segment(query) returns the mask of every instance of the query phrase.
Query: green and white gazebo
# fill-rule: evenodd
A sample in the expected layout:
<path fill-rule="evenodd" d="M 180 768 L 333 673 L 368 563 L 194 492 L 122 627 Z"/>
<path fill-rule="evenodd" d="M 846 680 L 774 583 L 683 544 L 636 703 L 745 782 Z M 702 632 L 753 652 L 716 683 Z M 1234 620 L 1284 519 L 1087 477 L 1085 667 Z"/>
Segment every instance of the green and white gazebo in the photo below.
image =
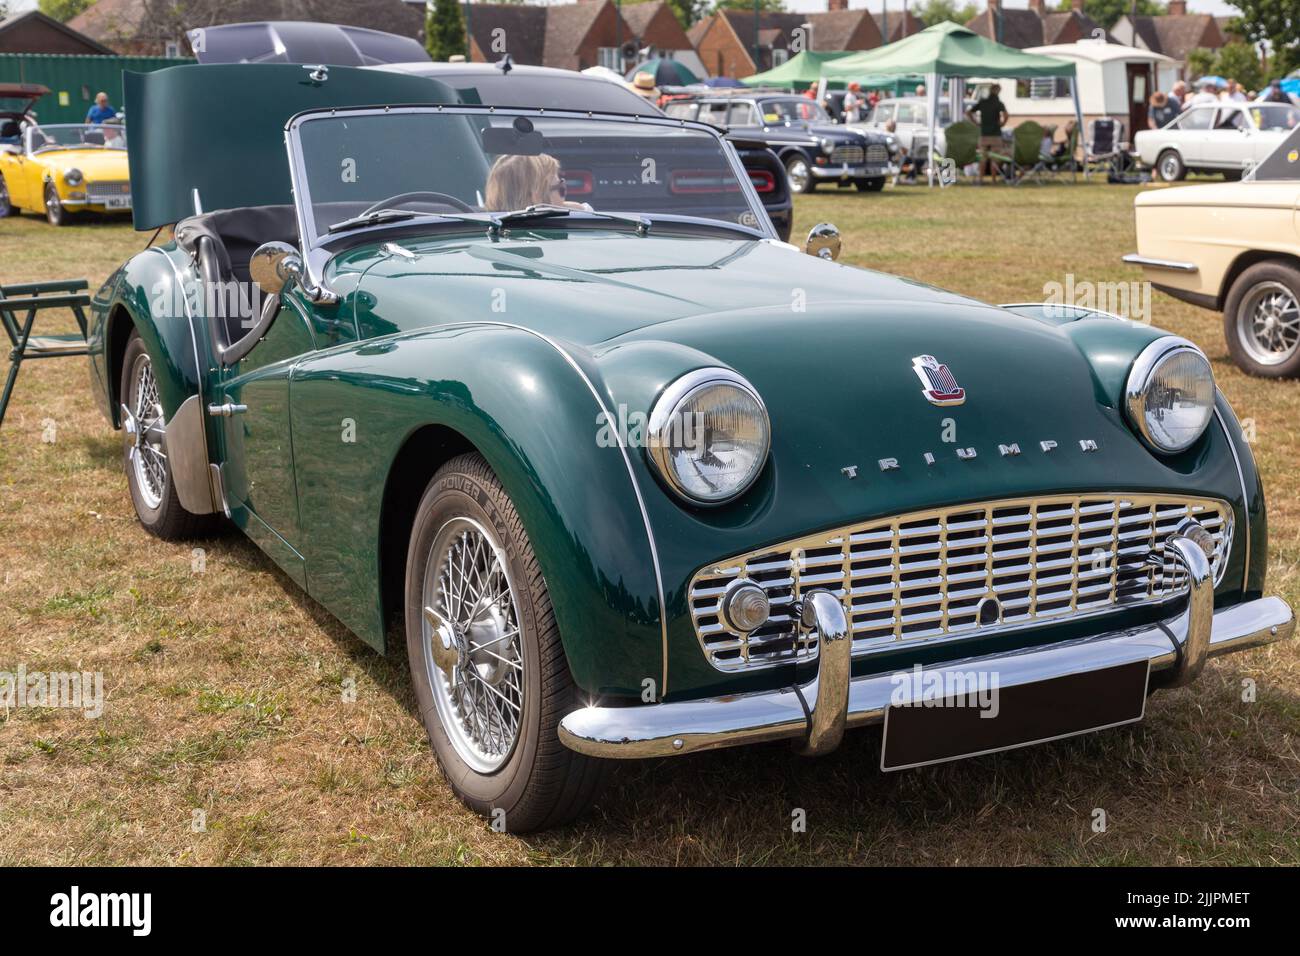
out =
<path fill-rule="evenodd" d="M 770 70 L 743 78 L 739 81 L 748 87 L 763 87 L 768 86 L 784 88 L 801 89 L 818 83 L 822 77 L 822 67 L 833 61 L 855 55 L 853 51 L 830 51 L 824 52 L 802 51 L 782 64 Z"/>
<path fill-rule="evenodd" d="M 936 142 L 936 121 L 940 81 L 947 76 L 961 80 L 969 77 L 1022 78 L 1053 76 L 1069 76 L 1077 121 L 1082 134 L 1082 114 L 1077 86 L 1075 64 L 1071 61 L 1025 52 L 997 43 L 951 21 L 945 21 L 906 38 L 878 48 L 828 60 L 821 64 L 821 78 L 828 81 L 846 82 L 870 75 L 920 74 L 925 75 L 929 114 L 929 143 Z M 961 114 L 960 85 L 954 84 L 953 116 Z M 933 185 L 934 165 L 929 163 L 928 182 Z"/>

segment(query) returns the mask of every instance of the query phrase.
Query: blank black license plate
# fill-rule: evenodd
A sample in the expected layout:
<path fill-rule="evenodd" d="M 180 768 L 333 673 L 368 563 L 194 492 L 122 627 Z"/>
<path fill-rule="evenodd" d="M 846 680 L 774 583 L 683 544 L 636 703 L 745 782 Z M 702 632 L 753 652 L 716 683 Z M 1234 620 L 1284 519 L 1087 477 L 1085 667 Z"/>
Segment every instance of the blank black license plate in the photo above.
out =
<path fill-rule="evenodd" d="M 930 706 L 892 704 L 885 712 L 881 770 L 894 771 L 1021 747 L 1140 721 L 1144 715 L 1149 667 L 1146 660 L 1004 688 L 988 683 L 982 696 L 961 694 L 930 702 Z"/>

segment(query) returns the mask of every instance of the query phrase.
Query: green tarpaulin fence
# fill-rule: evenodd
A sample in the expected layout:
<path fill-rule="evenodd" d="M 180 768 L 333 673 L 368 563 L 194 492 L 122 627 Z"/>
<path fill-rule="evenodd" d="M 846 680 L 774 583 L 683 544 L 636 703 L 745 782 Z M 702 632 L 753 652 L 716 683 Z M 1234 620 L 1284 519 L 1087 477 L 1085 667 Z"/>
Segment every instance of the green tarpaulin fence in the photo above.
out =
<path fill-rule="evenodd" d="M 101 91 L 108 93 L 111 103 L 120 109 L 123 103 L 122 71 L 144 72 L 194 62 L 191 58 L 143 57 L 132 56 L 33 54 L 0 53 L 0 82 L 18 82 L 40 84 L 49 88 L 52 92 L 38 100 L 34 108 L 41 123 L 78 123 L 83 121 L 97 93 Z"/>

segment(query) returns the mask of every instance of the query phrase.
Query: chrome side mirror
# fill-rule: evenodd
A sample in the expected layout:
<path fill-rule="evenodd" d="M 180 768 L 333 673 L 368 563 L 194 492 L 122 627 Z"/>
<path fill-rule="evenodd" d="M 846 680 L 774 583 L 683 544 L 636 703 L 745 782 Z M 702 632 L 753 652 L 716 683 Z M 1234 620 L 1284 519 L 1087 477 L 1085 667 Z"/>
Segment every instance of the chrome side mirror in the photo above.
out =
<path fill-rule="evenodd" d="M 281 293 L 288 282 L 292 281 L 298 285 L 306 297 L 314 303 L 325 305 L 337 304 L 339 296 L 321 285 L 316 285 L 307 274 L 301 257 L 296 249 L 288 243 L 273 241 L 257 247 L 250 260 L 250 276 L 265 294 L 274 295 Z"/>
<path fill-rule="evenodd" d="M 805 253 L 829 260 L 837 260 L 840 254 L 842 245 L 839 229 L 832 224 L 823 222 L 816 225 L 809 232 L 804 248 Z"/>
<path fill-rule="evenodd" d="M 271 295 L 279 294 L 290 280 L 297 279 L 302 273 L 302 261 L 296 249 L 287 243 L 275 241 L 265 243 L 257 248 L 250 259 L 249 268 L 251 277 L 264 294 Z"/>

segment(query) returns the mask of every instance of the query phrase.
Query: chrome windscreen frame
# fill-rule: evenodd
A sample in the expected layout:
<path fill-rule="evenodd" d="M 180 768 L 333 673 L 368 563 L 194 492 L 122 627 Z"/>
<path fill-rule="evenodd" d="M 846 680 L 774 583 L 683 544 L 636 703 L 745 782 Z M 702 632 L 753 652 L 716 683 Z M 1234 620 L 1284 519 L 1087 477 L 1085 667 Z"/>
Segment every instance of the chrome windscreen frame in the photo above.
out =
<path fill-rule="evenodd" d="M 328 236 L 322 236 L 316 231 L 305 163 L 299 133 L 305 123 L 340 116 L 369 116 L 426 113 L 432 114 L 540 117 L 577 120 L 616 121 L 698 131 L 714 138 L 718 143 L 740 185 L 740 191 L 759 225 L 755 228 L 738 224 L 720 223 L 741 233 L 751 233 L 755 240 L 779 238 L 735 149 L 716 128 L 704 123 L 675 118 L 592 111 L 434 104 L 422 106 L 328 108 L 303 112 L 291 118 L 285 128 L 285 141 L 305 271 L 310 282 L 321 287 L 325 268 L 335 252 L 325 246 Z M 350 238 L 390 230 L 391 226 L 382 224 L 349 231 Z"/>

